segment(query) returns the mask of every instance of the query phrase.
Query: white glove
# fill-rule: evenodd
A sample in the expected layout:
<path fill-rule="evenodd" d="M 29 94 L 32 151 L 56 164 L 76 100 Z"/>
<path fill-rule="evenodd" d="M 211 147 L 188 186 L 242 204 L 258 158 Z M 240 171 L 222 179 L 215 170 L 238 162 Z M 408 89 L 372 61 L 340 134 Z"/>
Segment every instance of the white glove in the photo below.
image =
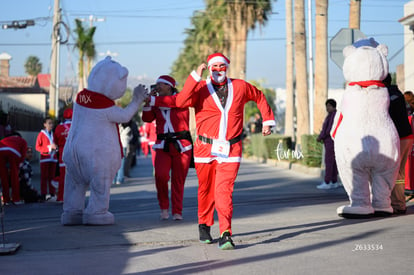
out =
<path fill-rule="evenodd" d="M 138 100 L 136 101 L 141 101 L 141 102 L 148 97 L 148 90 L 149 89 L 145 88 L 145 85 L 139 84 L 138 86 L 134 88 L 133 93 L 133 101 Z"/>

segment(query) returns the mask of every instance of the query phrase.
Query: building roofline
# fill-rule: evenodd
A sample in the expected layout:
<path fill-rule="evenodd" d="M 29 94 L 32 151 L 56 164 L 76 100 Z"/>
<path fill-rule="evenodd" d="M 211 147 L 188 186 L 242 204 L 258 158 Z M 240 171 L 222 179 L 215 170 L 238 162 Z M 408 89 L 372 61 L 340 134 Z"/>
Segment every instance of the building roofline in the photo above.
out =
<path fill-rule="evenodd" d="M 398 22 L 404 25 L 414 25 L 414 13 L 409 15 L 408 15 L 398 20 Z"/>

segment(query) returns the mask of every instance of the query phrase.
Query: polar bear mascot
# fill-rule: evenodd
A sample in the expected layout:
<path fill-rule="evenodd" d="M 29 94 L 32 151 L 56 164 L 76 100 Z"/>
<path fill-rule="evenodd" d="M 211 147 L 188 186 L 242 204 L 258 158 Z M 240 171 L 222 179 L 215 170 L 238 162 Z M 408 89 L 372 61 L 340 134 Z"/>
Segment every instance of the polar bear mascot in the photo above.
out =
<path fill-rule="evenodd" d="M 347 84 L 339 110 L 336 116 L 332 132 L 335 143 L 335 152 L 339 173 L 350 201 L 350 205 L 338 207 L 337 211 L 338 215 L 345 218 L 366 218 L 374 216 L 387 216 L 393 214 L 393 209 L 390 204 L 390 195 L 397 176 L 399 165 L 399 137 L 394 125 L 388 113 L 389 97 L 387 90 L 382 81 L 388 73 L 387 46 L 377 43 L 374 38 L 358 40 L 352 45 L 344 48 L 343 53 L 345 58 L 343 68 L 343 73 Z"/>
<path fill-rule="evenodd" d="M 78 93 L 74 107 L 73 119 L 72 124 L 63 153 L 63 160 L 66 165 L 66 173 L 63 211 L 60 222 L 64 225 L 76 225 L 80 224 L 97 225 L 114 224 L 114 215 L 108 211 L 111 184 L 121 164 L 122 153 L 117 124 L 128 122 L 137 111 L 140 105 L 146 96 L 147 91 L 143 85 L 139 85 L 134 89 L 132 101 L 125 109 L 115 106 L 114 101 L 124 95 L 127 85 L 128 70 L 110 58 L 107 57 L 95 65 L 88 78 L 88 89 L 83 90 Z M 85 209 L 85 197 L 88 186 L 90 190 L 90 196 Z"/>

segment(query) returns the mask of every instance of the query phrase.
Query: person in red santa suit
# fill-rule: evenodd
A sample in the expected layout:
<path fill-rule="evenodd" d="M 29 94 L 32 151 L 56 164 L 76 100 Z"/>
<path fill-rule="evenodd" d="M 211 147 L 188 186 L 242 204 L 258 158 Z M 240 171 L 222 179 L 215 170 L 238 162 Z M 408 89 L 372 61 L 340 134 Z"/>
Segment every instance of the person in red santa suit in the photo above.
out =
<path fill-rule="evenodd" d="M 64 184 L 65 180 L 66 168 L 64 163 L 62 159 L 63 151 L 72 121 L 73 110 L 70 107 L 64 110 L 63 117 L 64 121 L 55 128 L 54 135 L 54 140 L 58 148 L 59 162 L 59 181 L 57 197 L 57 202 L 63 202 L 64 192 Z"/>
<path fill-rule="evenodd" d="M 145 123 L 145 129 L 146 135 L 148 139 L 148 144 L 149 150 L 151 153 L 152 161 L 154 168 L 155 166 L 155 160 L 156 152 L 157 151 L 153 150 L 153 146 L 155 143 L 157 139 L 157 135 L 156 128 L 157 128 L 156 124 L 156 120 L 153 121 L 149 123 Z"/>
<path fill-rule="evenodd" d="M 148 142 L 148 138 L 146 137 L 145 126 L 146 123 L 145 123 L 139 127 L 140 141 L 142 155 L 143 153 L 145 157 L 147 157 L 149 152 Z"/>
<path fill-rule="evenodd" d="M 56 201 L 56 191 L 52 184 L 52 180 L 55 178 L 56 172 L 57 157 L 56 156 L 57 145 L 54 143 L 53 132 L 54 122 L 50 117 L 46 117 L 43 121 L 44 129 L 40 131 L 37 137 L 35 149 L 40 153 L 40 164 L 41 186 L 41 192 L 42 200 L 45 200 L 49 190 L 50 197 L 47 199 L 51 201 Z"/>
<path fill-rule="evenodd" d="M 143 121 L 148 122 L 156 121 L 156 130 L 157 138 L 152 148 L 156 152 L 154 162 L 156 187 L 159 204 L 161 211 L 160 217 L 163 221 L 169 218 L 169 199 L 168 185 L 171 170 L 171 200 L 173 220 L 183 220 L 182 216 L 184 185 L 187 175 L 192 155 L 192 142 L 191 135 L 189 131 L 189 112 L 188 108 L 176 108 L 175 102 L 175 98 L 177 94 L 176 84 L 175 79 L 167 75 L 162 75 L 157 79 L 155 89 L 151 92 L 151 96 L 144 107 L 142 117 Z"/>
<path fill-rule="evenodd" d="M 200 242 L 211 243 L 210 227 L 214 224 L 214 207 L 218 215 L 220 232 L 219 245 L 220 249 L 226 250 L 235 248 L 231 237 L 232 233 L 231 222 L 233 211 L 232 195 L 234 183 L 239 170 L 242 153 L 242 141 L 244 105 L 249 101 L 255 101 L 262 115 L 263 120 L 262 135 L 271 135 L 271 127 L 275 125 L 274 115 L 263 93 L 254 86 L 240 79 L 231 79 L 227 77 L 227 71 L 230 60 L 221 53 L 216 53 L 209 56 L 207 60 L 208 64 L 201 64 L 186 80 L 183 90 L 177 95 L 176 102 L 177 107 L 187 107 L 191 106 L 195 108 L 196 132 L 196 140 L 194 144 L 194 156 L 195 166 L 199 182 L 198 195 L 198 213 Z M 208 68 L 209 76 L 204 82 L 201 78 L 203 71 Z"/>
<path fill-rule="evenodd" d="M 19 166 L 24 160 L 26 155 L 27 147 L 27 142 L 23 139 L 19 133 L 13 133 L 8 136 L 0 140 L 0 178 L 2 186 L 3 198 L 5 204 L 10 203 L 10 186 L 12 190 L 12 204 L 22 204 L 20 197 L 19 174 Z"/>

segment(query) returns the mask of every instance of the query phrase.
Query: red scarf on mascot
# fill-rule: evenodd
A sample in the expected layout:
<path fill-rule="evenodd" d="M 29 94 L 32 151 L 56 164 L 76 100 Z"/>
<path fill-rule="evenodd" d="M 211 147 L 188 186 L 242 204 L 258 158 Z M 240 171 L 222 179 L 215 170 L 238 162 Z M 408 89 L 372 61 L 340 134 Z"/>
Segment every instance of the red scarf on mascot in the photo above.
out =
<path fill-rule="evenodd" d="M 363 88 L 367 88 L 367 87 L 375 85 L 379 87 L 385 87 L 385 85 L 382 81 L 376 80 L 370 80 L 366 81 L 361 81 L 355 82 L 351 82 L 347 85 L 352 86 L 357 85 Z M 333 132 L 332 133 L 332 137 L 335 138 L 338 128 L 342 121 L 343 117 L 342 113 L 341 112 L 336 126 Z"/>
<path fill-rule="evenodd" d="M 378 80 L 370 80 L 366 81 L 361 81 L 355 82 L 351 82 L 347 85 L 352 86 L 357 85 L 364 88 L 375 85 L 379 87 L 385 87 L 385 85 L 382 81 Z"/>
<path fill-rule="evenodd" d="M 103 109 L 111 107 L 115 105 L 115 102 L 109 98 L 102 94 L 87 90 L 88 89 L 83 89 L 83 90 L 79 92 L 76 98 L 76 103 L 84 107 L 94 109 Z M 124 157 L 122 145 L 120 138 L 119 129 L 118 124 L 116 127 L 118 135 L 118 139 L 121 151 L 121 158 L 123 158 Z"/>

